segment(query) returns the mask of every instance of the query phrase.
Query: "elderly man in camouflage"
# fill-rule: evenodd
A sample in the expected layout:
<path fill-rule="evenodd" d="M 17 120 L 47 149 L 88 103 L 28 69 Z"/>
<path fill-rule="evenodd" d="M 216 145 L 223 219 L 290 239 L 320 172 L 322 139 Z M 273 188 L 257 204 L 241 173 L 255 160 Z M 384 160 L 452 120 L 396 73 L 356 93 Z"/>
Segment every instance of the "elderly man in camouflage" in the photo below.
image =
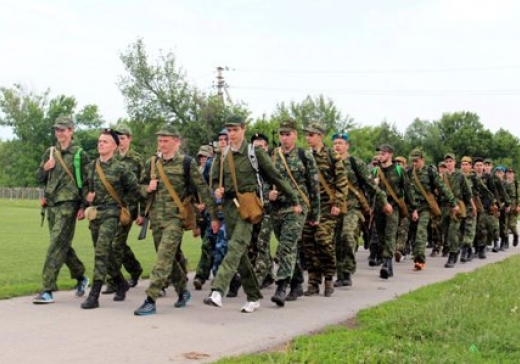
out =
<path fill-rule="evenodd" d="M 416 149 L 411 152 L 411 156 L 413 166 L 409 173 L 409 178 L 414 187 L 418 215 L 416 219 L 416 235 L 413 253 L 414 259 L 414 269 L 418 271 L 426 269 L 426 258 L 425 251 L 427 239 L 427 232 L 428 224 L 432 216 L 432 207 L 436 202 L 434 195 L 434 190 L 444 197 L 448 204 L 452 209 L 455 215 L 458 211 L 458 207 L 454 195 L 442 181 L 435 167 L 431 166 L 425 166 L 424 155 L 421 150 Z M 427 199 L 434 199 L 429 201 Z"/>
<path fill-rule="evenodd" d="M 301 238 L 304 225 L 307 220 L 313 223 L 319 222 L 320 206 L 320 194 L 317 167 L 311 152 L 297 147 L 296 142 L 298 136 L 295 122 L 291 119 L 281 122 L 279 131 L 280 147 L 274 149 L 272 159 L 275 167 L 297 193 L 298 199 L 303 211 L 300 215 L 294 212 L 287 196 L 275 189 L 269 189 L 268 195 L 270 207 L 270 214 L 274 232 L 278 242 L 277 256 L 279 262 L 276 277 L 277 290 L 271 299 L 277 306 L 281 307 L 285 306 L 287 285 L 291 282 L 291 291 L 296 299 L 296 285 L 303 283 L 303 275 L 301 275 L 299 281 L 291 281 L 295 268 L 298 242 Z"/>
<path fill-rule="evenodd" d="M 141 194 L 148 198 L 153 193 L 155 197 L 150 213 L 154 241 L 157 248 L 157 256 L 156 263 L 151 273 L 149 286 L 146 291 L 147 297 L 142 305 L 133 312 L 137 316 L 156 314 L 156 301 L 171 273 L 173 273 L 173 282 L 179 298 L 174 307 L 184 307 L 191 297 L 186 287 L 186 277 L 176 257 L 179 251 L 184 231 L 183 221 L 181 217 L 181 208 L 177 204 L 176 199 L 183 201 L 187 197 L 190 185 L 196 190 L 212 217 L 211 223 L 213 232 L 218 230 L 219 224 L 211 192 L 198 169 L 194 160 L 190 160 L 189 176 L 185 175 L 184 165 L 186 156 L 179 153 L 181 141 L 179 132 L 172 125 L 163 125 L 157 133 L 160 155 L 152 158 L 147 161 L 141 182 Z M 153 164 L 157 172 L 151 171 Z"/>
<path fill-rule="evenodd" d="M 133 224 L 124 225 L 120 224 L 119 225 L 114 244 L 122 252 L 121 261 L 117 263 L 122 265 L 131 276 L 128 282 L 130 287 L 135 287 L 138 283 L 139 278 L 143 271 L 140 263 L 136 258 L 132 250 L 127 242 L 129 233 Z M 126 168 L 134 173 L 139 182 L 143 167 L 143 162 L 141 156 L 132 149 L 130 149 L 131 143 L 133 139 L 131 129 L 126 125 L 120 125 L 117 129 L 119 140 L 119 145 L 118 150 L 115 154 L 115 158 L 125 165 Z M 139 205 L 140 195 L 131 196 L 129 194 L 126 198 L 132 219 L 141 226 L 143 218 L 138 214 L 139 210 Z M 116 292 L 116 286 L 110 276 L 107 276 L 107 287 L 101 294 L 110 294 Z M 140 208 L 144 212 L 144 205 Z"/>
<path fill-rule="evenodd" d="M 348 134 L 340 132 L 332 136 L 335 151 L 339 154 L 345 168 L 347 175 L 349 192 L 347 196 L 347 212 L 341 216 L 336 227 L 335 236 L 337 271 L 337 279 L 334 285 L 335 287 L 348 286 L 352 286 L 352 276 L 356 270 L 356 260 L 355 255 L 359 241 L 361 226 L 364 220 L 364 215 L 369 214 L 370 207 L 365 197 L 365 193 L 370 195 L 374 195 L 385 211 L 392 211 L 392 206 L 388 203 L 386 194 L 376 185 L 364 163 L 361 159 L 349 155 L 350 139 Z"/>
<path fill-rule="evenodd" d="M 508 189 L 512 192 L 510 194 L 511 202 L 510 215 L 507 234 L 513 234 L 513 246 L 515 247 L 518 245 L 519 239 L 517 228 L 517 223 L 518 215 L 520 211 L 520 193 L 518 181 L 516 180 L 515 175 L 513 168 L 506 168 L 506 184 L 508 185 Z"/>
<path fill-rule="evenodd" d="M 380 278 L 387 279 L 393 276 L 393 269 L 392 260 L 394 256 L 397 234 L 397 230 L 399 223 L 399 215 L 408 216 L 407 211 L 403 211 L 406 205 L 412 213 L 412 221 L 419 219 L 412 187 L 405 171 L 393 161 L 393 156 L 394 148 L 388 144 L 384 144 L 377 148 L 380 165 L 374 169 L 373 174 L 378 185 L 389 197 L 389 201 L 393 210 L 385 209 L 385 205 L 377 203 L 374 211 L 377 234 L 383 245 L 383 250 L 382 254 L 383 264 L 380 270 Z"/>
<path fill-rule="evenodd" d="M 216 199 L 223 199 L 222 205 L 229 238 L 228 245 L 228 250 L 212 284 L 212 291 L 209 296 L 204 299 L 204 304 L 222 307 L 222 297 L 226 292 L 234 275 L 238 271 L 241 277 L 244 290 L 247 296 L 247 301 L 240 312 L 251 313 L 260 307 L 259 299 L 262 298 L 256 277 L 252 269 L 248 254 L 248 248 L 251 241 L 252 230 L 254 221 L 250 218 L 245 219 L 244 209 L 240 215 L 238 208 L 246 208 L 251 212 L 250 206 L 245 206 L 238 204 L 239 194 L 245 199 L 247 195 L 253 198 L 260 188 L 258 178 L 277 186 L 278 191 L 287 196 L 287 202 L 295 214 L 302 214 L 302 208 L 299 204 L 296 194 L 274 167 L 267 153 L 260 148 L 252 149 L 245 139 L 246 126 L 244 118 L 238 115 L 230 115 L 227 119 L 225 125 L 228 131 L 230 146 L 221 155 L 217 156 L 213 172 L 213 186 L 216 186 L 215 195 Z M 254 212 L 261 211 L 262 207 L 257 205 Z"/>
<path fill-rule="evenodd" d="M 76 218 L 80 219 L 84 218 L 83 207 L 81 201 L 82 182 L 86 177 L 87 172 L 88 156 L 79 146 L 72 145 L 73 131 L 73 122 L 71 118 L 65 117 L 59 117 L 54 124 L 54 128 L 57 144 L 46 151 L 38 171 L 38 180 L 44 187 L 44 196 L 48 214 L 48 222 L 50 234 L 50 243 L 46 256 L 42 276 L 43 285 L 42 291 L 32 299 L 35 304 L 45 304 L 54 302 L 52 291 L 58 290 L 56 283 L 61 267 L 65 264 L 69 269 L 72 277 L 78 280 L 76 296 L 82 298 L 89 283 L 88 278 L 84 275 L 85 267 L 79 259 L 71 245 L 76 227 Z"/>
<path fill-rule="evenodd" d="M 84 198 L 91 205 L 85 215 L 89 220 L 89 227 L 94 245 L 95 258 L 94 263 L 94 281 L 88 297 L 80 306 L 84 309 L 93 309 L 99 307 L 99 297 L 102 285 L 108 273 L 117 286 L 114 301 L 124 301 L 129 286 L 120 271 L 122 255 L 122 248 L 116 246 L 116 237 L 121 223 L 120 216 L 122 205 L 126 203 L 126 196 L 139 196 L 139 183 L 134 173 L 113 156 L 119 144 L 119 139 L 117 133 L 111 130 L 106 130 L 99 136 L 98 143 L 99 158 L 93 161 L 89 167 L 88 184 L 88 189 L 84 189 Z"/>
<path fill-rule="evenodd" d="M 304 226 L 302 239 L 303 255 L 308 272 L 308 288 L 304 295 L 309 296 L 319 295 L 319 287 L 323 278 L 325 279 L 324 296 L 329 298 L 334 292 L 332 279 L 336 272 L 336 256 L 333 238 L 334 231 L 347 197 L 348 189 L 347 175 L 339 154 L 331 149 L 325 147 L 323 142 L 325 129 L 320 123 L 313 122 L 304 129 L 307 143 L 310 147 L 317 165 L 320 184 L 320 222 L 310 221 Z"/>
<path fill-rule="evenodd" d="M 453 194 L 457 201 L 458 209 L 452 209 L 453 213 L 447 214 L 443 211 L 442 222 L 445 240 L 448 245 L 449 255 L 448 260 L 445 265 L 446 268 L 453 268 L 457 262 L 459 257 L 461 241 L 460 236 L 460 229 L 461 221 L 469 214 L 473 214 L 472 193 L 470 185 L 462 172 L 455 168 L 456 161 L 454 153 L 446 153 L 444 159 L 446 166 L 446 171 L 442 176 L 443 181 L 448 188 Z M 442 199 L 442 205 L 451 207 L 451 203 L 445 194 Z"/>

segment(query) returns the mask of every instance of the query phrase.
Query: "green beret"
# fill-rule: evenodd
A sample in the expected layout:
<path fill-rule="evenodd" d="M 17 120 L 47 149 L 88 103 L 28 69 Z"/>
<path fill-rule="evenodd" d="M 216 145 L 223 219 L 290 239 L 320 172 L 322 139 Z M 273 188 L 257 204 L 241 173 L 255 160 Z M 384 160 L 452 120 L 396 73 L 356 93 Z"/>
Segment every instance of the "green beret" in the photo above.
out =
<path fill-rule="evenodd" d="M 169 136 L 180 137 L 180 133 L 178 131 L 173 125 L 165 124 L 159 129 L 159 130 L 156 134 L 156 135 L 165 136 Z"/>
<path fill-rule="evenodd" d="M 303 129 L 305 133 L 311 133 L 324 135 L 325 133 L 325 127 L 320 124 L 316 122 L 313 122 Z"/>
<path fill-rule="evenodd" d="M 64 129 L 72 128 L 75 126 L 71 117 L 70 117 L 61 116 L 57 118 L 53 127 L 53 128 Z"/>

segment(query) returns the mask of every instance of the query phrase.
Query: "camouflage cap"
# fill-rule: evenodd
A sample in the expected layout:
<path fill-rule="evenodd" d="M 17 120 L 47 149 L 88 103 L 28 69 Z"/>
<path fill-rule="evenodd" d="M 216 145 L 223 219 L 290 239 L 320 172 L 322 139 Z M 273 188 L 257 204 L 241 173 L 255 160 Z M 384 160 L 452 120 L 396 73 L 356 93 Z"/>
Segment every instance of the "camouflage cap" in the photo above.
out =
<path fill-rule="evenodd" d="M 398 162 L 405 164 L 407 163 L 407 159 L 403 156 L 399 156 L 395 158 L 395 161 Z"/>
<path fill-rule="evenodd" d="M 61 116 L 57 118 L 54 125 L 53 124 L 53 128 L 62 129 L 66 129 L 71 128 L 71 129 L 75 126 L 71 117 Z"/>
<path fill-rule="evenodd" d="M 472 158 L 468 156 L 465 156 L 461 158 L 461 162 L 472 163 Z"/>
<path fill-rule="evenodd" d="M 484 164 L 493 164 L 493 162 L 491 158 L 488 158 L 484 159 Z"/>
<path fill-rule="evenodd" d="M 172 125 L 168 124 L 164 124 L 164 125 L 160 127 L 160 128 L 156 134 L 156 135 L 165 136 L 169 136 L 180 137 L 180 134 L 176 128 Z"/>
<path fill-rule="evenodd" d="M 201 156 L 210 157 L 213 155 L 213 149 L 211 146 L 207 145 L 204 145 L 200 147 L 198 151 L 197 156 Z"/>
<path fill-rule="evenodd" d="M 384 152 L 393 153 L 394 151 L 394 147 L 388 144 L 383 144 L 376 148 L 376 151 L 380 151 Z"/>
<path fill-rule="evenodd" d="M 410 157 L 413 158 L 423 158 L 424 156 L 423 151 L 419 149 L 415 149 L 410 153 Z"/>
<path fill-rule="evenodd" d="M 238 114 L 232 114 L 227 117 L 224 125 L 227 126 L 239 126 L 245 124 L 245 118 L 242 116 Z"/>
<path fill-rule="evenodd" d="M 269 139 L 265 134 L 259 133 L 254 133 L 251 138 L 250 142 L 252 143 L 256 140 L 264 140 L 267 144 L 269 143 Z"/>
<path fill-rule="evenodd" d="M 319 134 L 324 135 L 325 133 L 325 127 L 320 124 L 317 122 L 312 122 L 306 127 L 302 130 L 307 133 Z"/>
<path fill-rule="evenodd" d="M 447 168 L 446 163 L 443 161 L 442 161 L 438 163 L 438 167 L 445 168 Z"/>
<path fill-rule="evenodd" d="M 454 153 L 450 152 L 446 153 L 444 156 L 444 160 L 449 159 L 451 159 L 456 160 L 455 155 Z"/>
<path fill-rule="evenodd" d="M 128 125 L 124 124 L 122 125 L 117 126 L 117 131 L 122 135 L 132 136 L 132 131 Z"/>
<path fill-rule="evenodd" d="M 286 132 L 290 132 L 295 131 L 297 130 L 295 121 L 291 119 L 286 119 L 280 123 L 279 133 Z"/>

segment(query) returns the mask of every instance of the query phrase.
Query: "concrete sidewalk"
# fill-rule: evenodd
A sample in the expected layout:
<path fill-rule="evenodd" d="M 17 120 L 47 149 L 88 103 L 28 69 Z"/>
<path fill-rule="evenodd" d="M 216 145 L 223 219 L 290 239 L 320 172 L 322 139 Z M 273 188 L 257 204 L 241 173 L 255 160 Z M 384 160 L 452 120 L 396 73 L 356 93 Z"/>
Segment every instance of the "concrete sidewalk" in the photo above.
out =
<path fill-rule="evenodd" d="M 137 287 L 130 290 L 124 302 L 113 302 L 111 296 L 101 296 L 99 310 L 82 310 L 79 305 L 83 300 L 74 297 L 71 291 L 59 292 L 55 294 L 56 303 L 47 305 L 34 305 L 29 296 L 0 301 L 0 345 L 1 361 L 5 363 L 36 363 L 40 364 L 81 363 L 195 363 L 212 361 L 225 356 L 258 351 L 289 341 L 293 337 L 320 329 L 327 325 L 339 323 L 355 316 L 358 310 L 384 302 L 422 286 L 451 278 L 457 273 L 474 271 L 478 267 L 505 259 L 520 252 L 520 248 L 511 248 L 508 252 L 488 253 L 488 259 L 463 264 L 459 263 L 452 269 L 442 268 L 448 258 L 428 258 L 426 271 L 413 272 L 413 262 L 394 263 L 395 277 L 386 282 L 378 278 L 379 267 L 369 268 L 367 262 L 367 252 L 362 250 L 358 253 L 358 272 L 354 275 L 354 287 L 336 289 L 332 298 L 316 297 L 303 297 L 295 302 L 288 302 L 282 310 L 269 300 L 275 288 L 265 291 L 260 310 L 252 314 L 240 314 L 240 309 L 245 302 L 245 296 L 242 290 L 237 298 L 225 299 L 223 309 L 204 305 L 202 301 L 211 289 L 207 283 L 201 292 L 192 289 L 191 278 L 189 285 L 193 297 L 188 306 L 180 309 L 174 308 L 173 304 L 177 298 L 173 288 L 169 288 L 167 297 L 159 299 L 157 305 L 158 314 L 146 317 L 135 317 L 132 312 L 144 301 L 147 281 L 141 281 Z"/>

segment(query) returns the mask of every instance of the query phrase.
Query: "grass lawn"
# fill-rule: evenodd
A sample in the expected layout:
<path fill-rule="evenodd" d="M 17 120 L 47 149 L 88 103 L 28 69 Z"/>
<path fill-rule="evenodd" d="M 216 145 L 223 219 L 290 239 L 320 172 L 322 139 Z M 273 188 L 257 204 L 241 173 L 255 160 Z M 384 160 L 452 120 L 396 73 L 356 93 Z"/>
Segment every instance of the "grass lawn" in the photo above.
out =
<path fill-rule="evenodd" d="M 49 243 L 49 233 L 46 221 L 44 227 L 40 227 L 40 211 L 39 202 L 35 200 L 12 200 L 0 199 L 0 220 L 2 225 L 0 245 L 0 254 L 2 261 L 0 272 L 0 299 L 17 296 L 33 294 L 41 289 L 41 274 L 45 256 Z M 134 224 L 129 239 L 129 244 L 143 266 L 144 272 L 143 277 L 148 277 L 155 262 L 155 250 L 153 244 L 151 231 L 148 232 L 146 240 L 138 241 L 137 238 L 140 228 Z M 73 246 L 79 257 L 86 266 L 88 276 L 92 278 L 94 258 L 93 247 L 87 221 L 78 221 Z M 191 232 L 185 234 L 182 248 L 188 259 L 190 269 L 195 269 L 200 255 L 200 238 L 193 238 Z M 76 280 L 70 279 L 69 271 L 65 266 L 61 272 L 58 283 L 60 289 L 70 289 L 75 286 Z"/>
<path fill-rule="evenodd" d="M 344 324 L 328 328 L 318 335 L 300 337 L 291 342 L 286 349 L 274 352 L 224 359 L 217 363 L 395 363 L 520 363 L 520 281 L 517 277 L 520 265 L 520 256 L 514 256 L 504 261 L 483 267 L 472 273 L 457 275 L 454 279 L 425 287 L 374 308 L 362 310 L 355 319 Z"/>

